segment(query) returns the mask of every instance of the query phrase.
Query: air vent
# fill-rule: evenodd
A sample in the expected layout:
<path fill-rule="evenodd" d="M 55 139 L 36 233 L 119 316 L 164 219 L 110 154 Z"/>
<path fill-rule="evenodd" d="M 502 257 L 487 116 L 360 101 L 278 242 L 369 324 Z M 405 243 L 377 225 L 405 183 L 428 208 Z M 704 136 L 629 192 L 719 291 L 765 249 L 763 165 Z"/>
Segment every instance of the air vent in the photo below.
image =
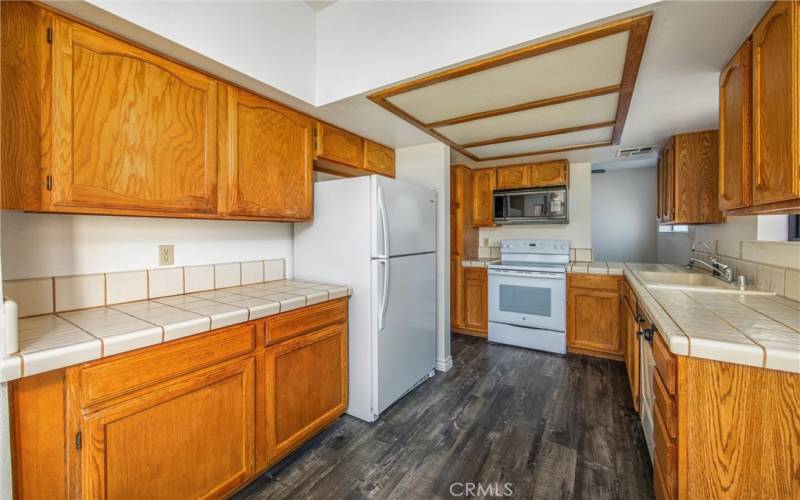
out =
<path fill-rule="evenodd" d="M 592 171 L 591 169 L 591 174 L 602 174 L 606 173 L 606 169 L 593 169 Z"/>
<path fill-rule="evenodd" d="M 656 150 L 656 146 L 641 146 L 643 147 L 623 148 L 617 150 L 616 156 L 618 157 L 625 158 L 648 154 Z"/>

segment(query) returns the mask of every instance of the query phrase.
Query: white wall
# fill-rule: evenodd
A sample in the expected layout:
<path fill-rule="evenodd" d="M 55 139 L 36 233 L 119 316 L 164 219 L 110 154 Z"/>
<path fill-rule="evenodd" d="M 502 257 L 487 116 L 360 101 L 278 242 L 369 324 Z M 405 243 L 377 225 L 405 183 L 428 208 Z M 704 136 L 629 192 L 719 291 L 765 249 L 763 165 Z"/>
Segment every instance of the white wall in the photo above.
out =
<path fill-rule="evenodd" d="M 592 175 L 591 189 L 592 247 L 595 260 L 623 262 L 655 262 L 657 257 L 656 240 L 657 223 L 656 218 L 656 168 L 636 168 L 624 170 L 612 170 L 605 173 Z"/>
<path fill-rule="evenodd" d="M 422 2 L 357 2 L 339 1 L 317 13 L 317 105 L 325 104 L 490 53 L 645 5 L 653 2 L 644 0 L 583 2 L 541 1 L 531 2 L 467 2 L 430 1 Z"/>
<path fill-rule="evenodd" d="M 402 180 L 435 189 L 437 193 L 437 291 L 437 356 L 436 369 L 442 371 L 446 371 L 453 365 L 450 353 L 450 267 L 449 262 L 450 240 L 449 216 L 450 210 L 450 152 L 449 147 L 441 143 L 435 143 L 396 149 L 396 178 Z"/>
<path fill-rule="evenodd" d="M 166 219 L 148 218 L 20 213 L 16 212 L 3 212 L 0 227 L 3 279 L 12 279 L 144 269 L 158 267 L 157 246 L 161 244 L 175 244 L 175 264 L 179 266 L 275 258 L 285 258 L 287 274 L 292 275 L 292 224 L 285 223 Z"/>
<path fill-rule="evenodd" d="M 592 180 L 590 163 L 572 163 L 570 167 L 570 176 L 568 194 L 568 208 L 569 224 L 515 225 L 509 225 L 492 228 L 481 228 L 479 232 L 480 236 L 479 245 L 484 247 L 484 239 L 488 238 L 490 246 L 498 246 L 501 239 L 558 239 L 569 240 L 572 248 L 592 248 L 592 229 L 591 224 L 592 212 Z"/>
<path fill-rule="evenodd" d="M 168 39 L 196 53 L 209 58 L 252 78 L 309 103 L 315 103 L 316 61 L 316 16 L 313 10 L 300 1 L 151 1 L 142 2 L 105 0 L 88 0 L 88 2 L 51 2 L 55 7 L 111 30 L 134 38 L 151 46 L 155 40 L 151 37 L 140 39 L 141 35 L 94 8 L 99 8 Z"/>

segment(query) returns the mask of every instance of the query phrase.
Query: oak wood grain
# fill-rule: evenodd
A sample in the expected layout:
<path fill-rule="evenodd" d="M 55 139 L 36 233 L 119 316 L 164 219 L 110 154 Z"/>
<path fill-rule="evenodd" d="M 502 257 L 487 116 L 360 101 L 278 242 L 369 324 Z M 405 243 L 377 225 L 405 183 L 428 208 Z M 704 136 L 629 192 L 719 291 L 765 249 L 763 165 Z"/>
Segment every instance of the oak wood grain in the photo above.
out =
<path fill-rule="evenodd" d="M 752 36 L 753 66 L 753 191 L 752 204 L 757 206 L 800 198 L 800 84 L 800 25 L 797 1 L 780 1 L 773 4 L 756 27 Z"/>
<path fill-rule="evenodd" d="M 472 184 L 473 188 L 472 199 L 472 224 L 476 227 L 490 227 L 494 225 L 493 216 L 493 193 L 495 189 L 495 179 L 496 169 L 493 168 L 489 169 L 481 169 L 473 170 L 472 175 Z"/>
<path fill-rule="evenodd" d="M 267 392 L 267 434 L 268 458 L 273 462 L 284 456 L 308 438 L 322 430 L 340 415 L 347 408 L 348 394 L 347 339 L 347 323 L 337 323 L 309 335 L 298 337 L 268 348 L 266 352 Z"/>
<path fill-rule="evenodd" d="M 487 272 L 485 268 L 474 268 L 468 267 L 464 269 L 464 320 L 462 328 L 481 335 L 486 336 L 488 332 L 488 283 Z"/>
<path fill-rule="evenodd" d="M 752 154 L 752 43 L 748 37 L 720 74 L 719 109 L 719 205 L 721 210 L 725 211 L 749 206 L 751 202 Z"/>
<path fill-rule="evenodd" d="M 223 87 L 220 100 L 220 119 L 226 121 L 225 128 L 226 135 L 221 138 L 221 178 L 225 181 L 227 193 L 223 210 L 230 215 L 244 215 L 279 220 L 309 220 L 313 215 L 313 120 L 288 108 L 239 89 Z"/>
<path fill-rule="evenodd" d="M 268 344 L 272 344 L 284 340 L 337 323 L 346 321 L 348 314 L 348 298 L 341 298 L 332 301 L 270 317 L 266 321 L 266 340 Z"/>
<path fill-rule="evenodd" d="M 674 201 L 673 205 L 674 215 L 673 222 L 681 224 L 722 222 L 722 217 L 719 208 L 719 160 L 718 131 L 706 131 L 694 133 L 677 135 L 674 139 Z"/>
<path fill-rule="evenodd" d="M 316 121 L 316 136 L 315 157 L 324 159 L 359 168 L 364 168 L 364 141 L 361 137 L 323 122 Z"/>
<path fill-rule="evenodd" d="M 395 177 L 395 153 L 394 149 L 382 145 L 368 140 L 364 140 L 364 151 L 363 155 L 364 159 L 364 168 L 369 171 L 390 177 Z"/>
<path fill-rule="evenodd" d="M 511 189 L 528 187 L 530 184 L 530 170 L 531 170 L 527 164 L 520 164 L 522 165 L 517 165 L 498 167 L 496 169 L 496 189 Z"/>
<path fill-rule="evenodd" d="M 567 278 L 567 345 L 569 350 L 586 354 L 596 352 L 610 356 L 616 359 L 623 359 L 621 336 L 621 294 L 620 290 L 621 276 L 612 275 L 569 274 Z"/>
<path fill-rule="evenodd" d="M 58 18 L 54 22 L 53 62 L 54 116 L 53 125 L 54 147 L 51 210 L 68 211 L 73 207 L 100 209 L 212 213 L 216 210 L 216 100 L 217 82 L 209 77 L 81 25 Z"/>
<path fill-rule="evenodd" d="M 11 416 L 11 441 L 13 468 L 13 485 L 15 498 L 67 498 L 67 471 L 64 451 L 67 445 L 67 439 L 65 425 L 66 407 L 65 402 L 65 371 L 61 369 L 17 380 L 10 384 L 9 405 Z"/>
<path fill-rule="evenodd" d="M 244 482 L 254 472 L 254 360 L 252 356 L 217 366 L 213 366 L 154 387 L 149 392 L 86 415 L 84 422 L 85 442 L 82 450 L 84 473 L 83 494 L 90 498 L 204 498 L 218 496 Z"/>

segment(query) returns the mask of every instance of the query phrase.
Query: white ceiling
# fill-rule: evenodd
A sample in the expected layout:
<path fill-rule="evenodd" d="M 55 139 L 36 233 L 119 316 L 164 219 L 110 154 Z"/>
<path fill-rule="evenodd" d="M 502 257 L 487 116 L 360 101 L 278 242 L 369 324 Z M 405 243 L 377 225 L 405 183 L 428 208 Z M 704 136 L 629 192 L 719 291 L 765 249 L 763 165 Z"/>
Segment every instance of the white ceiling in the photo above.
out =
<path fill-rule="evenodd" d="M 624 32 L 518 61 L 389 97 L 388 100 L 424 123 L 429 123 L 474 113 L 613 85 L 621 82 L 629 32 Z"/>

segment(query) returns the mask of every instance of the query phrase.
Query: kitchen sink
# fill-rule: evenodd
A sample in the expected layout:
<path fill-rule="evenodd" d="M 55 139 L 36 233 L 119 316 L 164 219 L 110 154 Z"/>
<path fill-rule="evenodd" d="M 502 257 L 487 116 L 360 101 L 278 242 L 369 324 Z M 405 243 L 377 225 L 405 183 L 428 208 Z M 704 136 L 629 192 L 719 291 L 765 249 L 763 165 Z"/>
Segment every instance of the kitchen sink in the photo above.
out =
<path fill-rule="evenodd" d="M 692 291 L 697 291 L 753 295 L 776 295 L 772 292 L 768 292 L 754 289 L 739 290 L 735 285 L 729 284 L 721 280 L 707 274 L 692 272 L 652 272 L 645 271 L 637 273 L 647 288 L 674 289 Z"/>

